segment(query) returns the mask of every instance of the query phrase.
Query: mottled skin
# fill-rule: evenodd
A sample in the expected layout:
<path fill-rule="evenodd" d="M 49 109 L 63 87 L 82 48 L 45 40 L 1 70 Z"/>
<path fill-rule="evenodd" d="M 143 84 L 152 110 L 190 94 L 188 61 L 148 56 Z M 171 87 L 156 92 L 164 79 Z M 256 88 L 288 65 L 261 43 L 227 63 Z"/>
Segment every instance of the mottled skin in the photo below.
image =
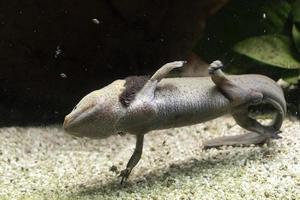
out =
<path fill-rule="evenodd" d="M 177 62 L 168 63 L 162 67 L 150 78 L 127 107 L 121 104 L 118 97 L 124 89 L 125 80 L 118 80 L 103 88 L 93 92 L 84 97 L 69 115 L 66 116 L 64 123 L 64 129 L 71 134 L 78 136 L 83 136 L 102 139 L 116 133 L 130 133 L 136 135 L 136 147 L 132 156 L 127 165 L 126 169 L 121 172 L 122 179 L 121 183 L 128 178 L 131 171 L 138 162 L 142 153 L 144 134 L 152 130 L 177 127 L 195 124 L 207 121 L 216 118 L 225 114 L 231 114 L 239 125 L 252 132 L 244 135 L 222 137 L 211 140 L 203 144 L 205 148 L 215 147 L 223 145 L 239 145 L 260 144 L 266 141 L 270 138 L 279 138 L 280 128 L 286 112 L 286 105 L 282 90 L 274 81 L 264 76 L 258 75 L 237 75 L 227 76 L 221 71 L 222 64 L 219 60 L 214 62 L 209 66 L 210 77 L 188 78 L 164 78 L 172 69 L 184 66 L 184 61 L 175 61 Z M 248 106 L 257 104 L 266 103 L 272 105 L 276 114 L 271 124 L 267 126 L 262 125 L 248 116 Z"/>

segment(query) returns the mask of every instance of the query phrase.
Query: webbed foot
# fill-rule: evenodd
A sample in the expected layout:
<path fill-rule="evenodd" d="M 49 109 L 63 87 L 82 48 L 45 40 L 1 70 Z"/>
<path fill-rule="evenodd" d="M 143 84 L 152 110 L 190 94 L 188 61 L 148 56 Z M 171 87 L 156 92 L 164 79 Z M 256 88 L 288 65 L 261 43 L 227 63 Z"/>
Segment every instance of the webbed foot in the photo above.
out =
<path fill-rule="evenodd" d="M 248 146 L 253 144 L 256 145 L 260 145 L 265 143 L 269 138 L 267 135 L 262 135 L 254 132 L 250 132 L 245 134 L 232 136 L 225 136 L 212 139 L 204 142 L 203 147 L 204 149 L 217 148 L 223 146 Z"/>
<path fill-rule="evenodd" d="M 269 134 L 258 134 L 260 133 L 251 132 L 241 135 L 229 136 L 225 136 L 216 138 L 206 141 L 202 144 L 204 149 L 217 148 L 223 146 L 238 146 L 261 145 L 265 143 L 270 139 L 279 139 L 283 138 L 279 135 L 282 131 L 278 130 L 273 132 Z"/>

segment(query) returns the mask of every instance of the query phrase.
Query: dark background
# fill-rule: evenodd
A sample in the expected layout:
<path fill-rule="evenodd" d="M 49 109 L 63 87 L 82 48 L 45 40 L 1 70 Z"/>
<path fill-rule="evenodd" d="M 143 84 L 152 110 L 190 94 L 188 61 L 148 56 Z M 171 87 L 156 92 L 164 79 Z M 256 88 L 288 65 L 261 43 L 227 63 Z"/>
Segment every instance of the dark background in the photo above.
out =
<path fill-rule="evenodd" d="M 100 88 L 116 79 L 132 75 L 148 74 L 152 72 L 165 62 L 186 59 L 199 38 L 204 27 L 206 18 L 214 13 L 225 4 L 227 0 L 183 0 L 179 1 L 171 0 L 160 1 L 156 0 L 134 0 L 130 1 L 120 0 L 92 0 L 88 1 L 72 0 L 11 0 L 9 1 L 0 1 L 0 116 L 0 126 L 19 125 L 46 124 L 56 122 L 62 122 L 63 118 L 82 97 L 92 90 Z"/>

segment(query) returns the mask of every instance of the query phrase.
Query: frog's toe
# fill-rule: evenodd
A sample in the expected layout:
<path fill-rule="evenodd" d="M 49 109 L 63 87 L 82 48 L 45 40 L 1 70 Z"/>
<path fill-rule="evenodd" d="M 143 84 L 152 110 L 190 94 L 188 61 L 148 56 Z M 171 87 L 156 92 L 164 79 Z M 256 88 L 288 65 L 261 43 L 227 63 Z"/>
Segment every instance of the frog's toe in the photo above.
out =
<path fill-rule="evenodd" d="M 223 68 L 223 63 L 219 60 L 215 60 L 217 61 L 213 61 L 210 65 L 208 69 L 209 74 L 214 74 L 215 71 L 219 69 Z"/>

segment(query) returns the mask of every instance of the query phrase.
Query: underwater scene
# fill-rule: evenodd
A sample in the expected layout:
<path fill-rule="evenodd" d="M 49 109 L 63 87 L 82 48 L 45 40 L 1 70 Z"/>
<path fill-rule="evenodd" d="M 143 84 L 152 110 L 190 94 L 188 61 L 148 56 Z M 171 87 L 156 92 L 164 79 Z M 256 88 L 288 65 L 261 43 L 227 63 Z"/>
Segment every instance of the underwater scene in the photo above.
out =
<path fill-rule="evenodd" d="M 128 1 L 104 0 L 79 1 L 43 0 L 12 0 L 0 2 L 0 200 L 18 200 L 49 199 L 53 200 L 126 199 L 180 200 L 201 199 L 213 200 L 218 199 L 276 199 L 297 200 L 300 196 L 300 0 L 187 0 L 183 1 L 167 0 L 163 1 L 137 0 Z"/>

